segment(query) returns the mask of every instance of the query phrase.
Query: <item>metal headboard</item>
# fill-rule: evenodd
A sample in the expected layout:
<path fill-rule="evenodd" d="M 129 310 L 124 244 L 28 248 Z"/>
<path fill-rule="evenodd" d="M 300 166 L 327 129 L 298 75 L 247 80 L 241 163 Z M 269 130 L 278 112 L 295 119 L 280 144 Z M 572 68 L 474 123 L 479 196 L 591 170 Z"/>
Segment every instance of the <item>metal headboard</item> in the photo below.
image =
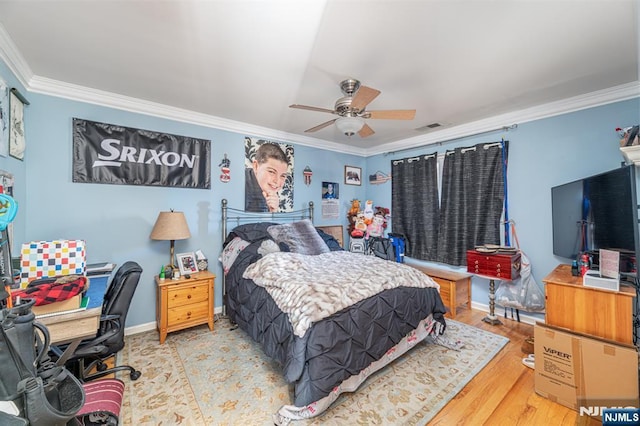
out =
<path fill-rule="evenodd" d="M 229 231 L 235 227 L 243 224 L 255 222 L 268 222 L 285 223 L 305 219 L 309 219 L 313 224 L 314 218 L 314 202 L 310 201 L 307 208 L 288 212 L 268 213 L 270 212 L 249 212 L 242 210 L 229 207 L 227 199 L 221 199 L 222 225 L 222 245 L 224 245 Z M 226 316 L 227 293 L 226 292 L 226 277 L 223 270 L 222 275 L 222 296 L 223 300 L 222 311 L 222 315 Z"/>

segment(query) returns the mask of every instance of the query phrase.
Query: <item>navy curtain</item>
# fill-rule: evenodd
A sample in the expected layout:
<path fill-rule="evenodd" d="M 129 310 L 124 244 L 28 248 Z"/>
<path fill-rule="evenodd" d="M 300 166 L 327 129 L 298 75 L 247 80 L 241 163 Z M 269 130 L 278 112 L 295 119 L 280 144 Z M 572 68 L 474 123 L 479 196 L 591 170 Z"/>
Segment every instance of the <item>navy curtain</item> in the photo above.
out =
<path fill-rule="evenodd" d="M 437 177 L 437 153 L 391 161 L 392 179 L 392 232 L 404 235 L 407 243 L 405 250 L 405 254 L 410 257 L 426 260 L 436 260 L 439 212 Z"/>
<path fill-rule="evenodd" d="M 442 186 L 439 204 L 438 189 L 437 153 L 391 161 L 392 177 L 392 233 L 404 234 L 407 241 L 406 255 L 413 258 L 461 266 L 466 265 L 466 251 L 478 245 L 491 244 L 500 244 L 501 221 L 504 203 L 504 189 L 508 143 L 505 141 L 452 150 L 445 153 L 442 174 Z"/>
<path fill-rule="evenodd" d="M 505 162 L 507 157 L 508 142 L 501 143 L 481 144 L 467 148 L 460 148 L 446 152 L 443 167 L 439 234 L 438 238 L 437 261 L 457 266 L 466 265 L 466 251 L 478 245 L 491 244 L 500 244 L 501 219 L 504 202 L 503 145 L 505 150 Z"/>

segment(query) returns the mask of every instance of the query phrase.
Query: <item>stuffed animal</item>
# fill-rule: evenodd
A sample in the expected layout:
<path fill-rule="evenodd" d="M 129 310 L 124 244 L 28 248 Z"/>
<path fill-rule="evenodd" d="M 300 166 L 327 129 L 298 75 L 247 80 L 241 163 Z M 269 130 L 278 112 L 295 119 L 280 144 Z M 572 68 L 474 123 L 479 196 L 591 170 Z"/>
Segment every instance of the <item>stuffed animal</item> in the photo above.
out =
<path fill-rule="evenodd" d="M 364 217 L 364 221 L 366 225 L 368 225 L 372 223 L 374 214 L 373 203 L 371 200 L 367 200 L 365 204 L 364 213 L 363 211 Z"/>
<path fill-rule="evenodd" d="M 357 216 L 357 215 L 360 210 L 360 203 L 358 199 L 353 199 L 352 202 L 351 207 L 348 213 L 349 216 Z"/>
<path fill-rule="evenodd" d="M 383 216 L 375 214 L 371 224 L 367 226 L 367 230 L 368 236 L 377 237 L 382 236 L 384 232 L 384 228 L 385 220 Z"/>
<path fill-rule="evenodd" d="M 363 237 L 365 232 L 367 231 L 367 226 L 365 222 L 364 215 L 362 212 L 359 212 L 356 217 L 355 222 L 354 229 L 351 233 L 351 236 L 356 237 Z"/>

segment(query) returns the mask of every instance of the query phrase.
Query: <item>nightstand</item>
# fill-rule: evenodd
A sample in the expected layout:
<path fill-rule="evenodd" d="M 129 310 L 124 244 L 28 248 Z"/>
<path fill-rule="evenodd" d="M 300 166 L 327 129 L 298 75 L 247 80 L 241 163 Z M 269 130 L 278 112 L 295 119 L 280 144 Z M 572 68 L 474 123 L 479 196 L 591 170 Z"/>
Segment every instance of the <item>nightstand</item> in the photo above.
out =
<path fill-rule="evenodd" d="M 215 275 L 207 270 L 192 275 L 188 279 L 182 276 L 178 279 L 167 279 L 161 280 L 156 275 L 155 280 L 157 288 L 157 301 L 156 314 L 157 326 L 160 336 L 160 344 L 164 343 L 168 333 L 206 323 L 212 332 L 214 328 L 214 317 L 213 313 L 214 301 L 214 283 Z"/>

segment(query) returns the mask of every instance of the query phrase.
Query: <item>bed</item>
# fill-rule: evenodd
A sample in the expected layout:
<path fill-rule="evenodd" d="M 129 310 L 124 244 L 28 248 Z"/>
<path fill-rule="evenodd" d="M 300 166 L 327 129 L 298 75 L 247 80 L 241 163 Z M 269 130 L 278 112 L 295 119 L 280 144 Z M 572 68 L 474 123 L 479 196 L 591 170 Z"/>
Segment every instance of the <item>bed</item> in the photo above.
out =
<path fill-rule="evenodd" d="M 292 404 L 281 407 L 273 416 L 274 423 L 280 425 L 321 414 L 344 392 L 353 392 L 368 376 L 396 359 L 429 336 L 439 336 L 445 331 L 444 307 L 437 284 L 426 275 L 409 266 L 343 250 L 335 238 L 313 226 L 313 203 L 308 209 L 282 214 L 249 213 L 229 208 L 224 199 L 222 203 L 223 249 L 221 256 L 223 271 L 223 315 L 262 346 L 263 351 L 281 366 L 283 375 L 292 388 Z"/>

